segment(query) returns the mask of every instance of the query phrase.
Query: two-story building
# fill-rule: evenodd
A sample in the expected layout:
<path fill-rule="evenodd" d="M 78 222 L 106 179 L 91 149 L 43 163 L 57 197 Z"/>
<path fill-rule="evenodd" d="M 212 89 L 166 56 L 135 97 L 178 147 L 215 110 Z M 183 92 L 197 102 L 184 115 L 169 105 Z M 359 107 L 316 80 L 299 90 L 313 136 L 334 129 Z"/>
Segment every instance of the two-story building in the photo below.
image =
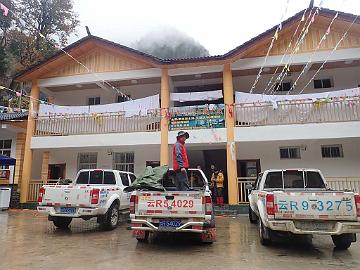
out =
<path fill-rule="evenodd" d="M 95 36 L 89 35 L 70 45 L 53 56 L 21 73 L 16 77 L 16 81 L 32 83 L 32 104 L 29 112 L 24 147 L 24 159 L 21 170 L 21 202 L 35 201 L 39 185 L 52 179 L 65 178 L 74 178 L 78 170 L 84 168 L 110 168 L 140 172 L 147 165 L 167 164 L 172 166 L 171 149 L 178 129 L 186 130 L 191 134 L 187 144 L 191 166 L 201 166 L 206 171 L 212 163 L 225 172 L 229 204 L 246 202 L 245 183 L 254 179 L 259 171 L 270 168 L 305 167 L 318 167 L 333 184 L 340 187 L 359 188 L 360 180 L 360 102 L 359 98 L 360 72 L 360 19 L 354 15 L 314 7 L 301 11 L 285 21 L 223 55 L 185 59 L 161 59 Z M 49 104 L 39 104 L 40 91 L 48 96 Z"/>

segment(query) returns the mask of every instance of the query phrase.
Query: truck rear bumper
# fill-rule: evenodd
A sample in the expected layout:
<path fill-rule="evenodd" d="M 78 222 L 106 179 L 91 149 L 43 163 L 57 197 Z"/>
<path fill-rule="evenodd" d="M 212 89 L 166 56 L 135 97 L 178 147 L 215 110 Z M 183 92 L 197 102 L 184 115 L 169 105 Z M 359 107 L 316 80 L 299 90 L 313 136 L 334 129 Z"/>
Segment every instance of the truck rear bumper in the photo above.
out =
<path fill-rule="evenodd" d="M 294 221 L 288 220 L 268 220 L 267 225 L 271 230 L 279 231 L 290 232 L 294 234 L 311 234 L 334 235 L 338 235 L 348 233 L 360 233 L 360 222 L 343 222 L 339 221 L 334 224 L 331 229 L 304 229 L 300 228 L 295 225 Z"/>
<path fill-rule="evenodd" d="M 211 223 L 207 222 L 189 221 L 179 227 L 167 230 L 162 229 L 158 227 L 152 223 L 146 220 L 140 219 L 133 219 L 131 220 L 132 226 L 128 229 L 141 231 L 160 232 L 181 232 L 204 233 L 208 233 L 207 227 L 208 228 L 210 228 L 209 224 Z"/>
<path fill-rule="evenodd" d="M 38 212 L 43 213 L 45 213 L 51 216 L 71 217 L 74 218 L 88 217 L 97 216 L 105 214 L 104 209 L 100 208 L 76 208 L 75 213 L 61 213 L 56 209 L 60 207 L 46 206 L 38 206 L 37 208 Z"/>

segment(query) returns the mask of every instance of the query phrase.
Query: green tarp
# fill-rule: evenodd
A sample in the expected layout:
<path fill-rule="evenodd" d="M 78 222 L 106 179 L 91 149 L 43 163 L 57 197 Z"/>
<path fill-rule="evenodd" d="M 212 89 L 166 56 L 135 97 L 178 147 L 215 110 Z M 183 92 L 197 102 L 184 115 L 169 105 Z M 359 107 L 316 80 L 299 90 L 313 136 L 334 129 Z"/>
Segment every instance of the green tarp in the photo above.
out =
<path fill-rule="evenodd" d="M 142 172 L 130 186 L 124 189 L 125 192 L 130 192 L 134 190 L 148 190 L 165 191 L 165 189 L 161 183 L 164 176 L 167 172 L 169 168 L 167 165 L 165 166 L 161 166 L 153 168 L 149 166 Z"/>

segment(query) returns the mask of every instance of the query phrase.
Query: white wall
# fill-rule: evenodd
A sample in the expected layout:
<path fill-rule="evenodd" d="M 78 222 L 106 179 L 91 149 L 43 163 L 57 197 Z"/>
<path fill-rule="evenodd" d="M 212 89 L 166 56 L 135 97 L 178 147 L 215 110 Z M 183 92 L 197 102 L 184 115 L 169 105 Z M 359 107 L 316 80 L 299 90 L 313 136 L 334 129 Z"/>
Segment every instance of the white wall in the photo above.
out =
<path fill-rule="evenodd" d="M 101 104 L 107 104 L 116 102 L 117 94 L 115 90 L 105 90 L 100 88 L 96 89 L 79 89 L 74 86 L 74 90 L 70 91 L 54 92 L 52 95 L 54 99 L 53 103 L 60 105 L 67 105 L 71 106 L 80 105 L 87 105 L 88 99 L 89 97 L 93 97 L 100 96 Z M 145 84 L 143 85 L 133 85 L 129 86 L 119 87 L 118 88 L 122 93 L 131 95 L 131 99 L 136 99 L 145 97 L 155 95 L 160 93 L 160 84 Z"/>
<path fill-rule="evenodd" d="M 360 67 L 350 67 L 348 68 L 326 69 L 321 70 L 315 79 L 325 78 L 329 77 L 333 79 L 334 87 L 330 88 L 320 89 L 314 89 L 312 81 L 303 93 L 309 93 L 324 92 L 336 90 L 340 90 L 344 89 L 357 87 L 360 83 L 360 79 L 358 75 L 360 74 Z M 233 78 L 234 91 L 239 91 L 246 92 L 250 90 L 255 80 L 256 76 L 254 75 L 252 76 L 239 76 Z M 269 81 L 273 74 L 268 75 L 264 74 L 260 78 L 255 88 L 254 93 L 263 93 Z M 310 71 L 306 75 L 302 75 L 299 80 L 293 94 L 297 94 L 305 85 L 312 77 L 315 74 L 316 70 Z M 298 78 L 299 72 L 294 72 L 289 76 L 285 77 L 284 81 L 289 80 L 293 82 Z M 274 76 L 273 82 L 278 77 Z M 282 94 L 281 92 L 276 94 Z"/>
<path fill-rule="evenodd" d="M 276 141 L 272 142 L 244 143 L 236 143 L 237 158 L 238 160 L 255 159 L 260 159 L 261 169 L 262 170 L 273 168 L 297 168 L 302 167 L 317 168 L 321 170 L 325 176 L 360 176 L 360 138 L 353 138 L 355 139 L 311 140 L 284 141 L 282 142 Z M 279 148 L 282 146 L 306 146 L 306 150 L 301 150 L 301 159 L 280 159 Z M 321 145 L 330 145 L 332 144 L 342 144 L 344 157 L 342 158 L 322 158 L 321 153 Z"/>
<path fill-rule="evenodd" d="M 66 164 L 66 178 L 72 179 L 76 176 L 78 169 L 78 154 L 88 152 L 97 152 L 97 167 L 104 169 L 111 169 L 113 165 L 113 155 L 107 153 L 124 152 L 134 152 L 135 154 L 134 158 L 135 166 L 135 173 L 138 174 L 144 169 L 146 165 L 146 161 L 159 161 L 160 157 L 160 151 L 159 147 L 155 146 L 145 146 L 143 147 L 113 147 L 93 148 L 73 149 L 51 150 L 49 164 Z M 40 154 L 41 151 L 36 151 L 35 150 L 36 154 Z M 34 165 L 33 168 L 34 171 Z"/>
<path fill-rule="evenodd" d="M 0 128 L 0 140 L 12 140 L 11 147 L 11 156 L 12 158 L 16 158 L 16 133 L 9 131 L 4 128 Z M 10 181 L 12 184 L 15 166 L 11 166 L 9 167 L 10 171 Z"/>

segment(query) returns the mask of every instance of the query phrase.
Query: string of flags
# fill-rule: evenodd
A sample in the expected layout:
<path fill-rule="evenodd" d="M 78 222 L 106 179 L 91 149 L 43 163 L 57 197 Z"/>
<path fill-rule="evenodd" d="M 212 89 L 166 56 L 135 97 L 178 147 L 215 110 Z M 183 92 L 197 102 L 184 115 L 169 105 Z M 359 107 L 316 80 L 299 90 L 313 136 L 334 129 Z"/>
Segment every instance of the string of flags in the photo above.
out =
<path fill-rule="evenodd" d="M 108 82 L 100 78 L 97 74 L 93 72 L 85 65 L 74 57 L 69 53 L 55 43 L 48 39 L 35 27 L 32 28 L 38 33 L 38 35 L 46 41 L 57 49 L 60 50 L 73 60 L 84 68 L 87 72 L 91 74 L 100 82 L 113 90 L 118 94 L 125 98 L 126 100 L 131 101 L 131 97 L 125 94 L 114 86 L 112 85 Z M 10 9 L 0 2 L 0 10 L 2 10 L 4 16 L 8 16 L 9 11 L 12 15 L 13 14 L 14 18 L 16 18 L 24 28 L 27 28 L 23 20 L 15 14 L 15 12 L 11 10 Z"/>
<path fill-rule="evenodd" d="M 300 94 L 304 93 L 303 92 L 314 79 L 327 62 L 329 59 L 337 49 L 341 43 L 347 35 L 351 28 L 358 18 L 358 15 L 356 15 L 356 16 L 352 22 L 342 36 L 333 49 L 327 56 L 325 60 L 324 61 L 311 78 L 307 83 L 302 89 L 299 93 Z"/>
<path fill-rule="evenodd" d="M 332 24 L 333 24 L 335 20 L 338 16 L 338 12 L 337 12 L 332 19 L 327 29 L 322 37 L 319 42 L 317 46 L 311 55 L 309 59 L 303 68 L 295 81 L 287 93 L 288 96 L 295 88 L 302 75 L 303 75 L 310 66 L 309 66 L 312 61 L 313 58 L 316 53 L 320 48 L 320 47 L 324 40 L 325 41 L 327 37 L 330 33 Z"/>
<path fill-rule="evenodd" d="M 273 37 L 272 36 L 271 42 L 266 55 L 263 63 L 259 70 L 259 71 L 255 80 L 250 90 L 250 92 L 251 94 L 254 90 L 260 78 L 264 67 L 267 61 L 267 59 L 269 56 L 270 52 L 273 47 L 275 40 L 277 40 L 278 39 L 279 31 L 281 31 L 282 27 L 282 23 L 283 19 L 287 12 L 290 0 L 287 0 L 285 10 L 281 17 L 281 20 L 277 27 Z"/>
<path fill-rule="evenodd" d="M 0 2 L 0 10 L 2 10 L 3 14 L 3 16 L 8 16 L 9 10 L 9 8 L 8 8 L 3 4 Z"/>

